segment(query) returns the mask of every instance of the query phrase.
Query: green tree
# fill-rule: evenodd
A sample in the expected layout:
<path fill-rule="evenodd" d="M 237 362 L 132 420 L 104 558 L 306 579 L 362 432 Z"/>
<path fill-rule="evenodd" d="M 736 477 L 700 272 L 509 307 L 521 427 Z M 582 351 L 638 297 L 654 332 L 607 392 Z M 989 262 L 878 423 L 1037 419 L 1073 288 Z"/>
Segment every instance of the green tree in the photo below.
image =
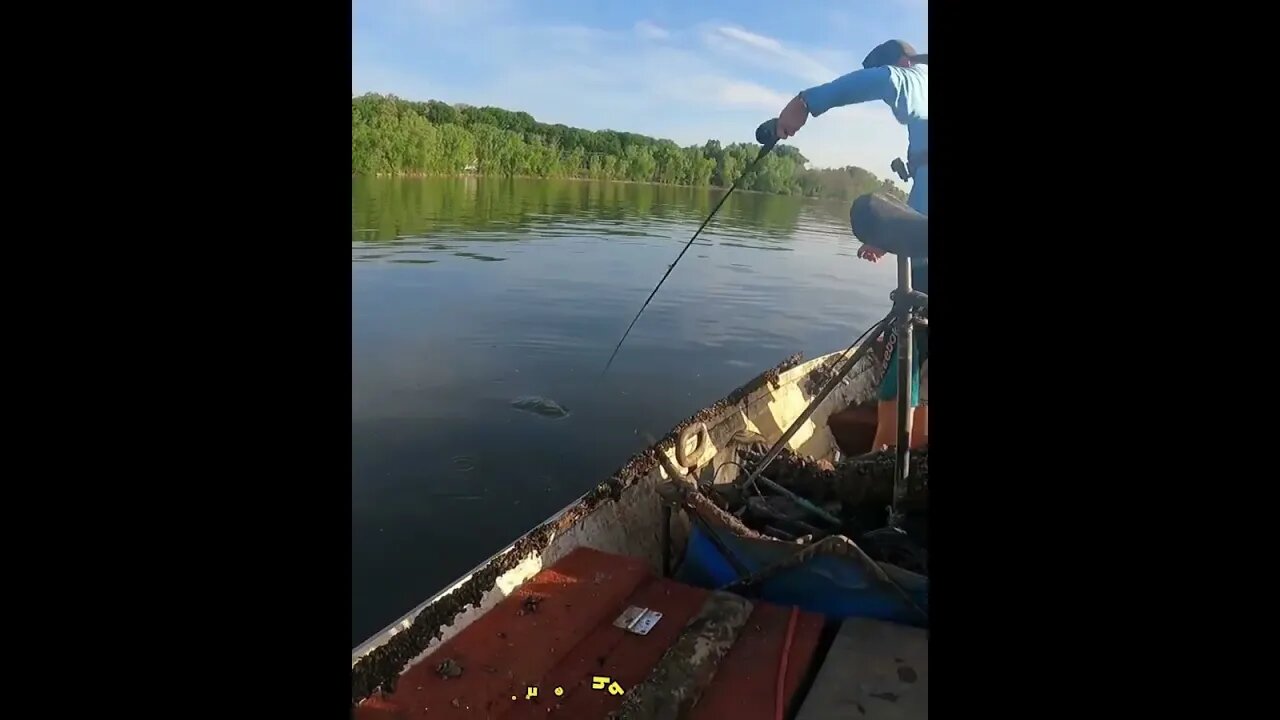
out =
<path fill-rule="evenodd" d="M 881 179 L 862 168 L 807 169 L 808 160 L 793 146 L 782 144 L 752 168 L 759 147 L 745 143 L 723 144 L 716 140 L 682 149 L 672 142 L 633 133 L 610 130 L 590 131 L 558 124 L 541 124 L 527 113 L 486 106 L 451 105 L 435 100 L 412 102 L 389 95 L 366 94 L 352 99 L 352 173 L 358 175 L 454 174 L 472 171 L 484 175 L 555 177 L 583 177 L 700 186 L 726 187 L 737 181 L 740 188 L 769 193 L 850 200 L 869 192 L 884 192 L 903 200 L 906 194 L 889 179 Z"/>

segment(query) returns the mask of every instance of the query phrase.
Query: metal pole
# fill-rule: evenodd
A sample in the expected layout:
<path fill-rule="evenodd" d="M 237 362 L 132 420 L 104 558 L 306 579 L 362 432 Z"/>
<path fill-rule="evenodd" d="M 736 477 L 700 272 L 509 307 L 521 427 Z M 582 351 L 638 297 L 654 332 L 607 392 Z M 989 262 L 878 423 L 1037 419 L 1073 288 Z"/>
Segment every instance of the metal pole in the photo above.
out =
<path fill-rule="evenodd" d="M 833 375 L 800 415 L 788 428 L 745 480 L 741 480 L 741 486 L 745 487 L 752 484 L 781 452 L 787 443 L 814 412 L 818 406 L 851 371 L 856 364 L 870 352 L 878 335 L 887 329 L 892 319 L 892 310 L 890 315 L 879 321 L 865 333 L 870 338 L 860 345 L 851 357 L 846 360 L 841 368 Z"/>
<path fill-rule="evenodd" d="M 906 478 L 909 473 L 910 450 L 909 445 L 911 413 L 910 389 L 913 355 L 913 305 L 911 295 L 911 259 L 901 254 L 898 258 L 898 291 L 895 298 L 895 322 L 898 336 L 897 439 L 893 499 L 889 525 L 896 526 L 899 518 L 898 511 L 899 504 L 906 492 Z"/>

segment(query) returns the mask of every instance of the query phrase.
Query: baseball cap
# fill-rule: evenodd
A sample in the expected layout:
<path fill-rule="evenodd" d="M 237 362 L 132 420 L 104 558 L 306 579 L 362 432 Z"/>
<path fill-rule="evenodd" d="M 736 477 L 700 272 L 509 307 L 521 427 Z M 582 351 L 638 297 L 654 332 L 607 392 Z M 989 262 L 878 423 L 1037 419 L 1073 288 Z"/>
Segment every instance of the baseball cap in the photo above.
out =
<path fill-rule="evenodd" d="M 896 64 L 901 56 L 906 56 L 915 63 L 928 64 L 928 54 L 917 54 L 914 48 L 903 40 L 889 40 L 876 47 L 866 57 L 863 62 L 863 68 L 870 68 Z"/>

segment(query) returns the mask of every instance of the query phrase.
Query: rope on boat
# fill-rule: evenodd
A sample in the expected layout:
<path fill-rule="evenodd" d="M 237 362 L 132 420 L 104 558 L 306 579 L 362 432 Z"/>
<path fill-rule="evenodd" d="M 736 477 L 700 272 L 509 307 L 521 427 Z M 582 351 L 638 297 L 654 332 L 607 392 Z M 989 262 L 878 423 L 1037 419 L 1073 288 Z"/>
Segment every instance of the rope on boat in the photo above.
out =
<path fill-rule="evenodd" d="M 785 683 L 789 656 L 799 612 L 798 606 L 792 606 L 787 631 L 782 649 L 780 664 L 776 683 L 775 708 L 775 720 L 785 720 Z"/>

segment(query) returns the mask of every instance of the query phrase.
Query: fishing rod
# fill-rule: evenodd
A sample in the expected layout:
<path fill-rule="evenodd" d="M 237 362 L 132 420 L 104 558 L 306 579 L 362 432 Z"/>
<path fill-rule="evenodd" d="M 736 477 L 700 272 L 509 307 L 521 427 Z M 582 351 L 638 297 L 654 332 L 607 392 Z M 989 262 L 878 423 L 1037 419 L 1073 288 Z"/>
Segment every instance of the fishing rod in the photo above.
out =
<path fill-rule="evenodd" d="M 626 338 L 649 303 L 685 253 L 731 194 L 743 177 L 747 176 L 766 155 L 772 150 L 779 140 L 777 133 L 777 118 L 762 123 L 756 130 L 756 141 L 762 145 L 757 156 L 732 184 L 729 189 L 696 231 L 664 274 L 629 325 L 607 362 L 602 375 L 607 372 Z"/>

